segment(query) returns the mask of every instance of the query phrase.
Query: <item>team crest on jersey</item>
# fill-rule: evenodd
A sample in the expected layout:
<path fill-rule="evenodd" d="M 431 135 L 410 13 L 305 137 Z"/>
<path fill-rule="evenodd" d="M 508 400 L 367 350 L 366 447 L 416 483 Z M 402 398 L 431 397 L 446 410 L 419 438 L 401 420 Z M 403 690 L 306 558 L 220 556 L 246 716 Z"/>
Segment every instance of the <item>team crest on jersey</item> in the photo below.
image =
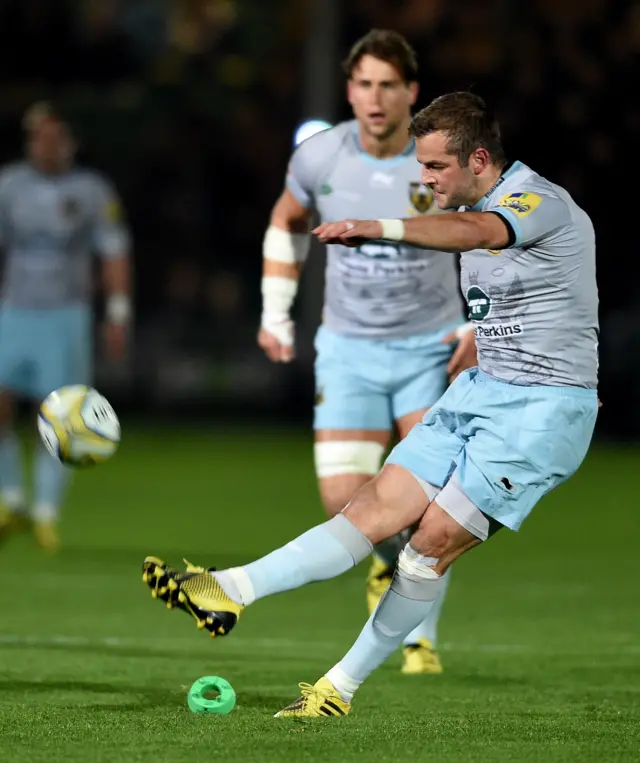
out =
<path fill-rule="evenodd" d="M 433 191 L 430 187 L 418 182 L 409 182 L 409 196 L 413 209 L 419 214 L 425 214 L 431 207 L 434 201 Z"/>
<path fill-rule="evenodd" d="M 77 219 L 80 213 L 80 205 L 77 199 L 71 198 L 66 198 L 62 203 L 62 214 L 66 221 L 73 221 Z"/>
<path fill-rule="evenodd" d="M 538 207 L 543 199 L 538 195 L 533 193 L 519 192 L 505 195 L 498 201 L 498 206 L 508 208 L 515 214 L 520 217 L 524 217 L 528 215 Z"/>

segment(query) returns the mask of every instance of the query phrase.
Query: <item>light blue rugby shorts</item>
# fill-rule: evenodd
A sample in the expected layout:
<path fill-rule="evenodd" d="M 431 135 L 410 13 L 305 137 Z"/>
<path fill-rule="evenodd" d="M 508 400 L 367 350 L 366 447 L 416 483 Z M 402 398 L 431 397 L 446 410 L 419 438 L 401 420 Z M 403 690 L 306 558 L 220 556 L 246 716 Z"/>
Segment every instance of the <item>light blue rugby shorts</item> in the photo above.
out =
<path fill-rule="evenodd" d="M 394 421 L 406 415 L 433 405 L 445 391 L 448 381 L 446 368 L 452 353 L 452 347 L 441 340 L 462 322 L 458 322 L 441 331 L 395 339 L 373 339 L 344 335 L 321 326 L 316 335 L 315 345 L 317 354 L 315 363 L 316 397 L 314 429 L 340 429 L 391 430 Z"/>
<path fill-rule="evenodd" d="M 392 451 L 386 462 L 400 465 L 436 488 L 441 488 L 451 481 L 449 488 L 487 515 L 513 530 L 517 530 L 539 500 L 546 494 L 574 474 L 584 459 L 591 441 L 597 416 L 598 403 L 596 390 L 576 387 L 524 386 L 503 382 L 474 367 L 462 373 L 424 417 Z"/>
<path fill-rule="evenodd" d="M 90 308 L 81 305 L 47 309 L 26 309 L 3 305 L 0 309 L 0 389 L 7 389 L 38 401 L 55 389 L 70 384 L 90 384 L 92 364 L 92 318 Z"/>

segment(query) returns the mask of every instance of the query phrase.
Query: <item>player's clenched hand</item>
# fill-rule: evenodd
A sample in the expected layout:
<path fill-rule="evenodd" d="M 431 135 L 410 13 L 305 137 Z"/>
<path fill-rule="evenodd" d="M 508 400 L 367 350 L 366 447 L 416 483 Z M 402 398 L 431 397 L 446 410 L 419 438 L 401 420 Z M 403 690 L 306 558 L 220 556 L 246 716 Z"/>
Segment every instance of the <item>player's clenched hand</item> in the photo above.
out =
<path fill-rule="evenodd" d="M 268 358 L 274 362 L 281 362 L 285 363 L 289 362 L 295 357 L 294 336 L 294 322 L 289 319 L 283 319 L 279 321 L 272 319 L 267 320 L 263 315 L 263 322 L 258 334 L 258 344 L 265 352 Z"/>
<path fill-rule="evenodd" d="M 443 342 L 449 344 L 457 344 L 447 367 L 450 383 L 463 371 L 473 366 L 477 365 L 477 354 L 474 331 L 469 329 L 460 338 L 455 330 L 443 338 Z"/>
<path fill-rule="evenodd" d="M 321 243 L 339 243 L 348 246 L 354 247 L 360 245 L 363 241 L 380 239 L 382 236 L 382 224 L 377 220 L 355 220 L 351 219 L 337 222 L 327 223 L 323 223 L 311 231 L 318 239 Z"/>

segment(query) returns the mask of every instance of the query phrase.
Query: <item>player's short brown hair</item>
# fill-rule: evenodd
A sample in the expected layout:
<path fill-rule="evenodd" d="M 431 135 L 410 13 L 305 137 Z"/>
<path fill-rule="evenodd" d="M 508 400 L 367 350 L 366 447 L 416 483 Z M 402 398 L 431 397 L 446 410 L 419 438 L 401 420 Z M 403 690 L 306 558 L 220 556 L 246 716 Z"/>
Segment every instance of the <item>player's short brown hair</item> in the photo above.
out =
<path fill-rule="evenodd" d="M 29 132 L 37 128 L 45 121 L 49 120 L 65 124 L 69 130 L 68 121 L 59 106 L 50 101 L 37 101 L 27 108 L 23 116 L 22 122 L 22 126 L 25 131 Z"/>
<path fill-rule="evenodd" d="M 461 166 L 466 166 L 473 151 L 480 147 L 485 148 L 490 155 L 492 163 L 501 166 L 507 162 L 502 144 L 498 120 L 481 97 L 469 92 L 454 92 L 436 98 L 428 106 L 417 113 L 413 118 L 409 129 L 410 135 L 417 139 L 429 134 L 441 131 L 448 135 L 447 151 L 457 157 Z"/>
<path fill-rule="evenodd" d="M 365 55 L 370 55 L 375 58 L 388 63 L 395 67 L 405 83 L 415 82 L 418 78 L 418 66 L 415 51 L 403 36 L 396 31 L 384 29 L 373 29 L 355 43 L 343 63 L 343 69 L 348 78 L 352 77 L 354 70 Z"/>

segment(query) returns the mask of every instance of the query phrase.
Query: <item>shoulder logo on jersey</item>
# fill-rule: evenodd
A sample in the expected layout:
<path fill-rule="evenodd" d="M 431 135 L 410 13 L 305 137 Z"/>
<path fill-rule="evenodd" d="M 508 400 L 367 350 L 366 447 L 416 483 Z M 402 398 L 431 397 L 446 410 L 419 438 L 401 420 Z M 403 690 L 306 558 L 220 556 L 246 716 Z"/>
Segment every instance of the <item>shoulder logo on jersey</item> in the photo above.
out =
<path fill-rule="evenodd" d="M 325 183 L 320 186 L 319 192 L 318 190 L 318 195 L 330 195 L 334 192 L 330 184 L 326 183 Z"/>
<path fill-rule="evenodd" d="M 535 210 L 541 204 L 542 198 L 538 195 L 533 193 L 519 192 L 505 195 L 498 201 L 498 206 L 510 209 L 515 214 L 520 217 L 525 217 Z"/>
<path fill-rule="evenodd" d="M 121 206 L 119 202 L 113 199 L 106 203 L 104 210 L 104 216 L 107 221 L 113 224 L 121 222 L 123 218 L 123 214 Z"/>
<path fill-rule="evenodd" d="M 434 200 L 434 196 L 431 187 L 418 182 L 409 182 L 409 197 L 414 211 L 419 214 L 424 214 L 432 207 Z"/>
<path fill-rule="evenodd" d="M 491 300 L 484 290 L 477 286 L 472 286 L 467 289 L 466 295 L 466 299 L 468 307 L 468 314 L 469 320 L 476 322 L 480 322 L 487 318 L 491 310 Z"/>

